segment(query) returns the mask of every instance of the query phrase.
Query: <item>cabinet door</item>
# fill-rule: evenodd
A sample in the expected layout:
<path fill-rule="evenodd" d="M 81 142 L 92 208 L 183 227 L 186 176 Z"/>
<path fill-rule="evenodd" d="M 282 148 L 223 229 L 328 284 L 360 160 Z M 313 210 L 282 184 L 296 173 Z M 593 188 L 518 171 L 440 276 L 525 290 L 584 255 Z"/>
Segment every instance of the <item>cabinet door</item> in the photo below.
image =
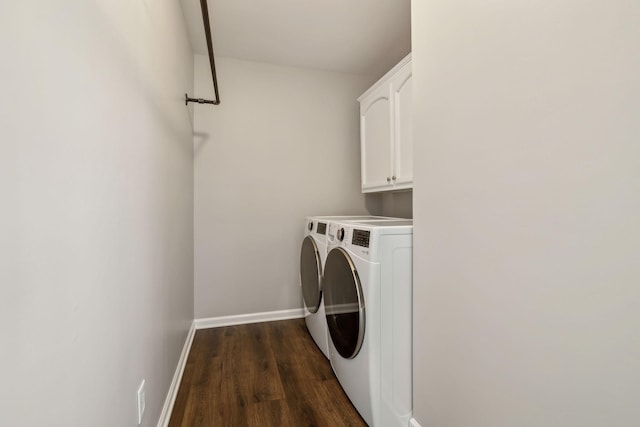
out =
<path fill-rule="evenodd" d="M 391 109 L 389 87 L 387 83 L 372 93 L 365 99 L 361 101 L 361 144 L 362 190 L 373 189 L 391 185 L 387 179 L 391 177 L 391 164 L 390 160 L 391 144 Z"/>
<path fill-rule="evenodd" d="M 392 100 L 394 115 L 393 144 L 394 142 L 393 155 L 393 175 L 397 178 L 393 181 L 396 187 L 407 188 L 411 188 L 413 181 L 413 138 L 412 133 L 411 82 L 412 72 L 411 63 L 409 62 L 402 67 L 394 76 L 391 82 L 393 100 Z"/>

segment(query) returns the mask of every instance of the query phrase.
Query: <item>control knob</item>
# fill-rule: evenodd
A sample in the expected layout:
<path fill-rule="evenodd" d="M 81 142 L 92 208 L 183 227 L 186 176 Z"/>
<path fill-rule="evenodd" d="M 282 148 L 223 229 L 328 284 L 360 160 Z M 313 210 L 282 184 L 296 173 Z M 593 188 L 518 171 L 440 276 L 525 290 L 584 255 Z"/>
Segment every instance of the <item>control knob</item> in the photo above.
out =
<path fill-rule="evenodd" d="M 312 231 L 313 229 L 313 222 L 311 222 L 313 221 L 309 222 L 308 227 L 309 231 Z"/>
<path fill-rule="evenodd" d="M 345 232 L 344 228 L 340 228 L 337 233 L 337 237 L 339 241 L 343 241 L 343 240 L 345 236 Z"/>

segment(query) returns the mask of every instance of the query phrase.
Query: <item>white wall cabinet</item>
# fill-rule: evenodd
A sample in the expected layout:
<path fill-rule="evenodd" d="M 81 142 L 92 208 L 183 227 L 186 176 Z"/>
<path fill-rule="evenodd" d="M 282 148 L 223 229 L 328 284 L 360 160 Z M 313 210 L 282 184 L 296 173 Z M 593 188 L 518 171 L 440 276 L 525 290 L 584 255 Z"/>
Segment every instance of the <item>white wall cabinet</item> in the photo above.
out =
<path fill-rule="evenodd" d="M 409 189 L 413 187 L 413 152 L 411 98 L 411 56 L 410 54 L 377 82 L 358 99 L 360 104 L 361 142 L 361 178 L 363 193 L 382 191 Z"/>

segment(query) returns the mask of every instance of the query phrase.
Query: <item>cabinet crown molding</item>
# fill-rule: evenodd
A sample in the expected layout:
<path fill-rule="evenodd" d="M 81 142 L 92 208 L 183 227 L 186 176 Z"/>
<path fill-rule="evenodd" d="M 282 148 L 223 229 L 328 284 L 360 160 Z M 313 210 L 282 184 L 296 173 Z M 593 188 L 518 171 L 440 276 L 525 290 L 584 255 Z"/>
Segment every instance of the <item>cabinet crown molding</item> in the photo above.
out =
<path fill-rule="evenodd" d="M 367 98 L 371 92 L 373 92 L 378 88 L 383 85 L 405 65 L 411 61 L 411 52 L 406 56 L 397 64 L 390 70 L 386 73 L 379 79 L 357 99 L 360 103 L 363 98 Z"/>

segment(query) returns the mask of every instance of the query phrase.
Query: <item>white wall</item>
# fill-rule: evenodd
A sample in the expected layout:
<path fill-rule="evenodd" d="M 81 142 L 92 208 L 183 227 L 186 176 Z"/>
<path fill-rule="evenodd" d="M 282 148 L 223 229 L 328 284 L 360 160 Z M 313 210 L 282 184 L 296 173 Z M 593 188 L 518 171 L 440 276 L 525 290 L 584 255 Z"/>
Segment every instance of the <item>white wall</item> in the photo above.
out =
<path fill-rule="evenodd" d="M 381 203 L 381 215 L 404 218 L 413 218 L 413 194 L 411 189 L 407 191 L 387 192 L 380 193 Z"/>
<path fill-rule="evenodd" d="M 415 245 L 414 303 L 415 363 L 415 415 L 422 426 L 640 426 L 640 241 L 640 119 L 640 58 L 638 54 L 640 3 L 633 1 L 481 2 L 413 1 L 413 81 L 415 93 L 415 180 L 414 195 Z"/>
<path fill-rule="evenodd" d="M 144 426 L 155 426 L 193 315 L 192 136 L 189 114 L 182 101 L 185 91 L 191 92 L 193 64 L 178 2 L 169 0 L 101 2 L 71 1 L 26 2 L 14 0 L 0 3 L 0 205 L 0 378 L 1 426 L 136 426 L 136 388 L 144 377 L 147 385 Z"/>
<path fill-rule="evenodd" d="M 304 217 L 309 215 L 360 214 L 368 212 L 365 199 L 360 190 L 358 104 L 356 99 L 371 82 L 370 78 L 244 61 L 228 58 L 216 58 L 222 104 L 218 106 L 195 106 L 195 312 L 198 318 L 279 310 L 302 307 L 299 287 L 299 251 L 304 229 Z M 211 76 L 207 57 L 195 55 L 195 91 L 198 97 L 209 97 L 212 92 Z M 373 199 L 374 209 L 380 209 L 380 202 Z"/>

